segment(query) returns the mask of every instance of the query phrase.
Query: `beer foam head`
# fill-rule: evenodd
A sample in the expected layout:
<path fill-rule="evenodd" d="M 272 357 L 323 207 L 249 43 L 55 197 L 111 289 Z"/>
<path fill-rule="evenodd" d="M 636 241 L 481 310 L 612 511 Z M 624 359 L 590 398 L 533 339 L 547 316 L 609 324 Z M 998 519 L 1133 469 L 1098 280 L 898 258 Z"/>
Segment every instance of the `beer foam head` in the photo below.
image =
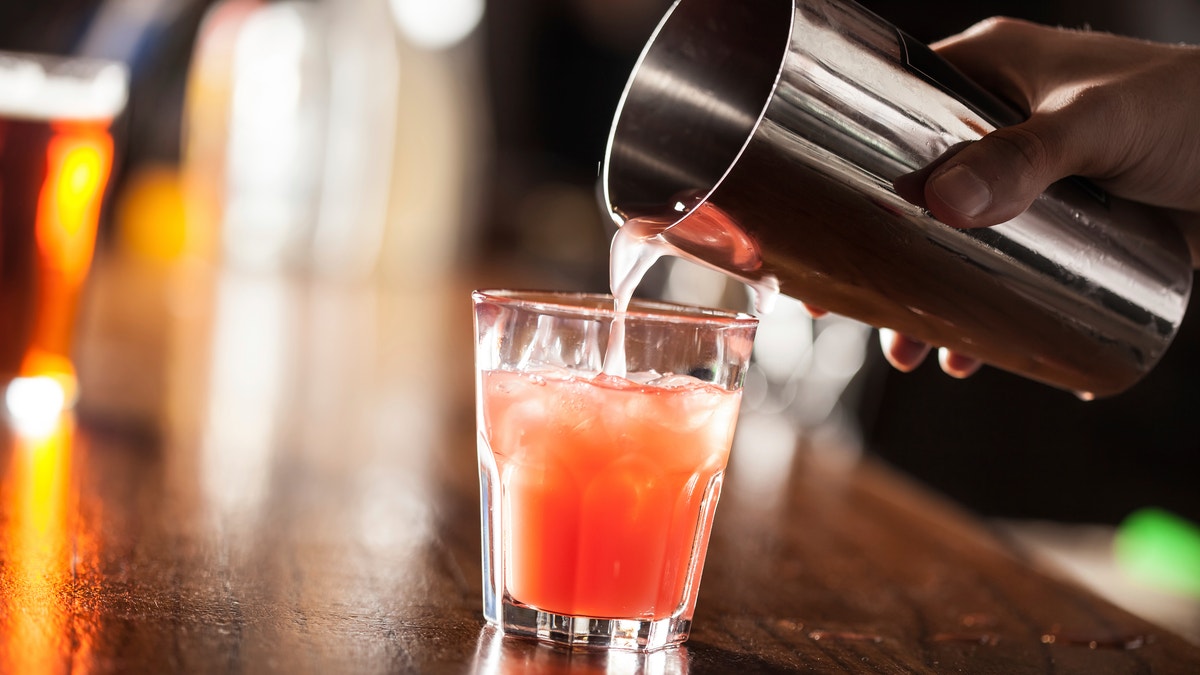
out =
<path fill-rule="evenodd" d="M 127 101 L 129 76 L 124 64 L 105 60 L 0 52 L 0 115 L 41 120 L 102 120 L 114 118 L 124 107 Z"/>

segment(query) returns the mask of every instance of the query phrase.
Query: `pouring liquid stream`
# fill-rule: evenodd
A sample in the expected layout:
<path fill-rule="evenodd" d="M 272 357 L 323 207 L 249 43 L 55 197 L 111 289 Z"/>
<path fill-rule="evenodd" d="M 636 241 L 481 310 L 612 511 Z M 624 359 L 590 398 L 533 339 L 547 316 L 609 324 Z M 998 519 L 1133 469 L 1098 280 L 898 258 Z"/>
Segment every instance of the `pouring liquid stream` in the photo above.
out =
<path fill-rule="evenodd" d="M 660 235 L 665 226 L 662 222 L 649 219 L 631 219 L 619 227 L 612 241 L 610 252 L 610 284 L 614 302 L 614 314 L 607 348 L 603 361 L 603 373 L 609 376 L 624 378 L 627 374 L 625 343 L 625 317 L 634 292 L 646 273 L 660 257 L 670 252 L 670 246 Z"/>
<path fill-rule="evenodd" d="M 614 316 L 602 368 L 605 375 L 625 378 L 627 374 L 625 339 L 625 318 L 633 295 L 647 271 L 664 255 L 679 257 L 724 274 L 747 285 L 754 292 L 756 313 L 763 314 L 770 313 L 780 293 L 778 280 L 772 275 L 762 275 L 757 278 L 730 273 L 729 269 L 739 267 L 755 271 L 762 265 L 757 248 L 728 217 L 703 203 L 703 194 L 695 190 L 675 200 L 673 208 L 662 215 L 641 216 L 626 218 L 613 237 L 610 252 L 610 286 L 614 301 Z M 686 251 L 684 246 L 689 243 L 705 251 L 705 257 Z M 705 258 L 710 256 L 734 262 L 723 266 L 714 264 Z"/>

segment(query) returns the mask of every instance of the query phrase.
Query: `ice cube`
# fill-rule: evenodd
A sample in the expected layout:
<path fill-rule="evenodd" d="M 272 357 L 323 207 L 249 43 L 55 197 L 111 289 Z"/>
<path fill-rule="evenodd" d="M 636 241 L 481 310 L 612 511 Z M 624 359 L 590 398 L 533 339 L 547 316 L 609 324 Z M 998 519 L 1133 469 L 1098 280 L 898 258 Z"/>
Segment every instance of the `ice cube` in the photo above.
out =
<path fill-rule="evenodd" d="M 542 400 L 536 398 L 516 399 L 509 405 L 497 411 L 490 421 L 489 437 L 490 445 L 494 453 L 514 458 L 518 458 L 527 452 L 525 438 L 527 430 L 538 428 L 546 424 L 546 407 Z"/>
<path fill-rule="evenodd" d="M 702 386 L 706 384 L 704 381 L 690 375 L 682 374 L 665 374 L 650 380 L 646 384 L 657 387 L 664 388 L 678 389 Z"/>
<path fill-rule="evenodd" d="M 663 376 L 655 370 L 650 370 L 648 371 L 643 371 L 628 373 L 625 378 L 631 382 L 642 385 L 650 384 L 651 382 Z"/>

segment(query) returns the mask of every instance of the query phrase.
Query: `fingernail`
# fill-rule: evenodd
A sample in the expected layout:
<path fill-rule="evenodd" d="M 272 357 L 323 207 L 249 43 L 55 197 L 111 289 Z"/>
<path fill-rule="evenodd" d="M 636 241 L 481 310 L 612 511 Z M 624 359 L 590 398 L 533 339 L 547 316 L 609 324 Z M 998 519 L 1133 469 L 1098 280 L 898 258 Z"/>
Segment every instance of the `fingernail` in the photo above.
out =
<path fill-rule="evenodd" d="M 979 215 L 991 204 L 992 194 L 989 185 L 966 166 L 959 164 L 934 177 L 931 183 L 931 188 L 934 194 L 949 207 L 961 213 L 971 217 Z"/>
<path fill-rule="evenodd" d="M 939 363 L 943 371 L 952 377 L 960 379 L 964 379 L 972 375 L 979 370 L 983 362 L 975 358 L 951 351 L 945 348 L 939 348 L 938 357 Z"/>
<path fill-rule="evenodd" d="M 930 350 L 930 346 L 922 342 L 914 340 L 889 329 L 880 329 L 879 336 L 882 350 L 887 360 L 898 370 L 902 372 L 910 372 L 920 365 Z"/>

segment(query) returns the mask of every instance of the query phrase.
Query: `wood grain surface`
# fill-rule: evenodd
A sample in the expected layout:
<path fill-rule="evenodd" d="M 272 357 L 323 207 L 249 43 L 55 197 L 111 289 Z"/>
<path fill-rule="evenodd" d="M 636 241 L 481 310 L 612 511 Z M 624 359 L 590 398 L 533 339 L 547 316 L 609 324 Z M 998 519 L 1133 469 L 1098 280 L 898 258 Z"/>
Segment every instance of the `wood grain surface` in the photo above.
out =
<path fill-rule="evenodd" d="M 81 367 L 86 392 L 77 412 L 46 434 L 24 437 L 6 428 L 0 453 L 0 671 L 8 673 L 662 673 L 1200 673 L 1200 649 L 1075 587 L 1036 570 L 972 517 L 876 461 L 828 462 L 818 446 L 802 443 L 767 483 L 753 471 L 753 451 L 734 458 L 718 512 L 691 639 L 682 648 L 650 654 L 568 650 L 499 636 L 481 618 L 479 531 L 468 280 L 404 292 L 251 275 L 163 279 L 161 298 L 143 298 L 147 313 L 162 301 L 163 320 L 147 322 L 132 353 L 105 339 L 133 330 L 91 317 L 83 353 L 121 356 Z M 120 276 L 101 267 L 93 307 L 121 298 Z M 505 277 L 473 280 L 490 286 L 514 282 Z M 178 310 L 180 288 L 187 292 L 187 311 Z"/>

